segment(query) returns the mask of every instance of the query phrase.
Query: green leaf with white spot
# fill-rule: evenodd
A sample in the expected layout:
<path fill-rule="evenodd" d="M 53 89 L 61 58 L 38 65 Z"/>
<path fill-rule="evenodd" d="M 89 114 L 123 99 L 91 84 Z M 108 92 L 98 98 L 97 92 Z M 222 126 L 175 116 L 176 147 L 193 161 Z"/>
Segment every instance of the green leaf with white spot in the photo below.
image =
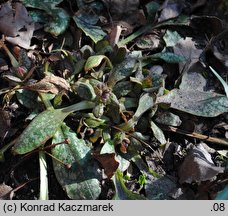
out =
<path fill-rule="evenodd" d="M 64 10 L 60 8 L 55 8 L 57 9 L 52 9 L 52 17 L 50 18 L 48 23 L 46 23 L 46 25 L 44 29 L 45 31 L 50 33 L 55 36 L 57 36 L 63 33 L 67 29 L 70 17 L 69 16 Z"/>
<path fill-rule="evenodd" d="M 149 64 L 153 62 L 158 60 L 162 60 L 168 63 L 178 63 L 186 61 L 185 57 L 180 55 L 174 54 L 176 53 L 166 52 L 160 52 L 162 53 L 158 53 L 144 57 L 142 59 L 142 65 L 144 66 Z"/>
<path fill-rule="evenodd" d="M 141 57 L 141 52 L 135 52 L 137 51 L 133 52 L 126 57 L 124 61 L 123 61 L 119 64 L 114 67 L 110 73 L 107 83 L 110 88 L 113 88 L 116 84 L 118 82 L 130 76 L 133 72 L 135 68 L 136 63 L 138 58 Z"/>
<path fill-rule="evenodd" d="M 158 97 L 156 101 L 157 104 L 167 104 L 172 108 L 198 116 L 207 117 L 215 117 L 226 112 L 228 112 L 228 98 L 225 96 L 220 94 L 209 92 L 203 92 L 195 90 L 185 89 L 174 89 L 167 94 L 162 96 Z"/>
<path fill-rule="evenodd" d="M 92 200 L 97 199 L 101 192 L 100 183 L 97 178 L 95 163 L 91 156 L 91 151 L 83 139 L 78 139 L 76 133 L 72 131 L 69 127 L 63 124 L 60 129 L 56 132 L 52 141 L 53 144 L 61 142 L 66 139 L 69 141 L 69 144 L 62 144 L 55 146 L 52 150 L 52 154 L 55 158 L 53 159 L 54 169 L 55 174 L 58 181 L 63 188 L 66 192 L 69 198 L 74 199 L 88 199 Z M 62 163 L 72 165 L 70 169 L 66 168 Z M 63 163 L 58 162 L 60 161 Z"/>
<path fill-rule="evenodd" d="M 17 140 L 13 148 L 14 153 L 17 154 L 24 154 L 29 152 L 39 147 L 45 143 L 48 139 L 52 138 L 63 122 L 66 117 L 71 113 L 75 111 L 87 109 L 90 109 L 94 107 L 94 103 L 86 101 L 83 101 L 76 104 L 60 109 L 56 109 L 48 110 L 44 111 L 35 117 L 32 121 L 22 133 Z"/>
<path fill-rule="evenodd" d="M 79 28 L 85 33 L 85 35 L 89 37 L 96 43 L 101 40 L 106 36 L 106 34 L 102 29 L 100 26 L 97 26 L 95 25 L 97 21 L 96 18 L 92 17 L 87 14 L 81 14 L 78 16 L 74 16 L 73 19 L 78 27 Z"/>
<path fill-rule="evenodd" d="M 43 112 L 36 117 L 34 119 L 29 125 L 23 132 L 17 140 L 17 141 L 13 149 L 15 154 L 24 154 L 29 152 L 37 148 L 43 144 L 49 139 L 54 136 L 55 133 L 62 123 L 64 119 L 67 115 L 67 113 L 64 113 L 59 109 L 55 110 L 47 110 Z"/>
<path fill-rule="evenodd" d="M 158 123 L 171 126 L 176 126 L 174 127 L 180 126 L 182 122 L 179 116 L 176 115 L 170 112 L 163 112 L 159 114 L 155 117 L 155 121 Z"/>
<path fill-rule="evenodd" d="M 66 11 L 61 8 L 58 8 L 57 5 L 61 3 L 64 0 L 43 0 L 39 1 L 33 0 L 22 0 L 26 7 L 30 7 L 34 9 L 31 11 L 31 15 L 34 20 L 45 24 L 45 26 L 44 30 L 54 35 L 55 36 L 57 36 L 63 33 L 67 28 L 69 23 L 70 17 L 67 13 Z"/>

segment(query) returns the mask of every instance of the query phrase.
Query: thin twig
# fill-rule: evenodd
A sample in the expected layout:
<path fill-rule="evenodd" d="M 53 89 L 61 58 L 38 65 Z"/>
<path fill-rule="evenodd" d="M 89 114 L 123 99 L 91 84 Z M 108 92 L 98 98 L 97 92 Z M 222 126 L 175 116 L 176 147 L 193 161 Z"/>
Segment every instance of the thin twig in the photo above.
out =
<path fill-rule="evenodd" d="M 173 132 L 195 138 L 209 142 L 216 144 L 225 145 L 223 146 L 228 146 L 228 139 L 224 139 L 215 137 L 212 137 L 205 135 L 194 132 L 191 133 L 174 127 L 170 126 L 166 126 L 162 125 L 161 127 L 164 131 L 165 130 Z"/>

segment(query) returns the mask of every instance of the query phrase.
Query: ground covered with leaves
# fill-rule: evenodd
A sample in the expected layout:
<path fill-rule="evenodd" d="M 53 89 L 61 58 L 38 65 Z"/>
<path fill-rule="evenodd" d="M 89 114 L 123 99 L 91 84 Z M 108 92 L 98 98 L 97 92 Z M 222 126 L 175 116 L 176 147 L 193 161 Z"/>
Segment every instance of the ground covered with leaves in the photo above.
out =
<path fill-rule="evenodd" d="M 228 147 L 228 87 L 227 83 L 228 61 L 228 3 L 224 0 L 186 0 L 182 1 L 170 0 L 163 1 L 135 0 L 40 0 L 19 1 L 1 1 L 0 16 L 1 47 L 0 58 L 0 199 L 116 199 L 120 200 L 133 199 L 163 200 L 168 199 L 180 200 L 197 199 L 228 199 Z"/>

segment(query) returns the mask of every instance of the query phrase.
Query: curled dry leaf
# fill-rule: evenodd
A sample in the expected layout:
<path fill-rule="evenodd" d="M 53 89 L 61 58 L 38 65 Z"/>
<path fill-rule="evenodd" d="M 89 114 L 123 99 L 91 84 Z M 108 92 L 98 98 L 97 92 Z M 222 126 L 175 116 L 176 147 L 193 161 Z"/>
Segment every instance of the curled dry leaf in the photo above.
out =
<path fill-rule="evenodd" d="M 178 173 L 179 175 L 179 181 L 181 184 L 184 183 L 189 183 L 205 181 L 210 180 L 218 174 L 223 172 L 225 168 L 215 166 L 212 160 L 210 155 L 203 146 L 202 144 L 197 145 L 199 146 L 194 147 L 191 151 L 186 157 L 180 168 Z"/>
<path fill-rule="evenodd" d="M 105 153 L 107 154 L 95 154 L 93 155 L 95 159 L 99 162 L 104 169 L 104 171 L 108 178 L 111 178 L 113 176 L 119 165 L 119 161 L 118 163 L 115 158 L 115 153 L 110 153 L 112 154 Z"/>
<path fill-rule="evenodd" d="M 64 79 L 60 77 L 56 76 L 52 74 L 48 74 L 41 80 L 36 83 L 29 85 L 25 86 L 25 88 L 31 90 L 40 92 L 45 93 L 50 93 L 57 94 L 61 92 L 65 92 L 70 91 L 70 86 L 68 82 Z"/>
<path fill-rule="evenodd" d="M 18 45 L 26 49 L 30 49 L 30 44 L 34 29 L 34 23 L 32 19 L 28 14 L 27 10 L 26 9 L 22 4 L 18 2 L 14 4 L 11 5 L 10 1 L 9 1 L 4 4 L 1 5 L 0 14 L 0 32 L 1 32 L 6 36 L 6 40 L 10 42 L 11 43 Z"/>

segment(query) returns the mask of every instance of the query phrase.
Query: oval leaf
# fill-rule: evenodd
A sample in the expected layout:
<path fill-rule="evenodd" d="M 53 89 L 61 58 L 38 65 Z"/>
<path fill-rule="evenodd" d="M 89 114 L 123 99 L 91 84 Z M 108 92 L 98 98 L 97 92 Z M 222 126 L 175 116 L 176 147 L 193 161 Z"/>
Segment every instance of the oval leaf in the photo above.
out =
<path fill-rule="evenodd" d="M 174 53 L 168 52 L 160 52 L 162 53 L 157 53 L 146 57 L 144 58 L 143 59 L 144 64 L 147 64 L 155 60 L 162 60 L 168 63 L 177 63 L 186 61 L 186 58 L 184 56 L 178 55 Z"/>

